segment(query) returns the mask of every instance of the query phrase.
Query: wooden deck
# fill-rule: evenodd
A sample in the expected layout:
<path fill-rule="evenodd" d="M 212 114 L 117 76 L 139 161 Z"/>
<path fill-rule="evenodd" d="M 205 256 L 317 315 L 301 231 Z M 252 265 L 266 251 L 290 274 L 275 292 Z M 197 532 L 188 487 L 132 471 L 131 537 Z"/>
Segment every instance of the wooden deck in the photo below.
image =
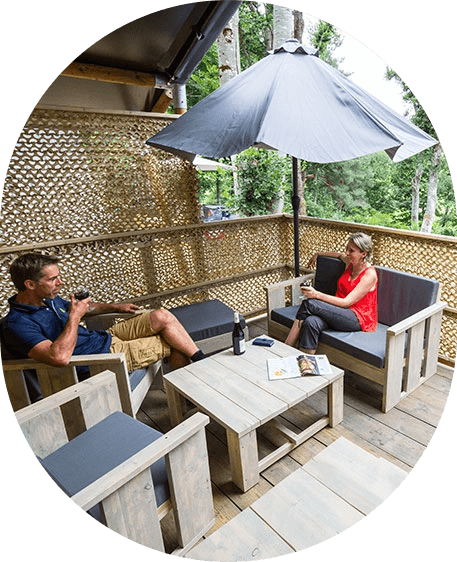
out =
<path fill-rule="evenodd" d="M 451 385 L 453 368 L 440 366 L 438 372 L 428 381 L 385 415 L 380 411 L 381 393 L 373 384 L 354 375 L 345 375 L 344 421 L 334 428 L 325 428 L 263 472 L 259 483 L 244 494 L 231 482 L 230 477 L 225 431 L 213 421 L 208 427 L 207 434 L 216 521 L 209 534 L 231 519 L 287 476 L 341 436 L 346 438 L 378 456 L 383 457 L 409 473 L 421 457 L 432 437 L 443 412 Z M 170 429 L 165 392 L 161 390 L 151 390 L 137 415 L 138 419 L 164 432 Z M 282 416 L 282 423 L 303 429 L 321 415 L 326 406 L 326 393 L 321 391 Z M 267 425 L 258 438 L 260 458 L 269 453 L 273 447 L 272 443 L 279 445 L 274 432 L 270 432 Z M 172 524 L 166 518 L 163 522 L 167 553 L 176 546 Z M 250 338 L 266 333 L 266 318 L 260 318 L 250 322 Z"/>

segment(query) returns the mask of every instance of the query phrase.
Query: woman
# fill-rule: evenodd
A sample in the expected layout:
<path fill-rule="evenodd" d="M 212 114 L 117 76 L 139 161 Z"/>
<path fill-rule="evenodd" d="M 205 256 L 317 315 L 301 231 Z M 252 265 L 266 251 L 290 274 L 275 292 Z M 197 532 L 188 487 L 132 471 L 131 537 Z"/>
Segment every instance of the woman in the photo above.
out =
<path fill-rule="evenodd" d="M 338 281 L 336 296 L 329 295 L 318 291 L 311 287 L 301 287 L 305 299 L 297 312 L 296 318 L 285 343 L 294 346 L 298 343 L 299 350 L 313 355 L 316 351 L 320 334 L 325 329 L 348 332 L 359 331 L 371 332 L 376 330 L 377 322 L 377 272 L 370 262 L 372 253 L 372 242 L 370 237 L 363 233 L 356 233 L 351 235 L 348 241 L 345 254 L 336 252 L 316 253 L 310 261 L 308 267 L 314 267 L 319 254 L 339 258 L 346 263 L 346 269 Z"/>

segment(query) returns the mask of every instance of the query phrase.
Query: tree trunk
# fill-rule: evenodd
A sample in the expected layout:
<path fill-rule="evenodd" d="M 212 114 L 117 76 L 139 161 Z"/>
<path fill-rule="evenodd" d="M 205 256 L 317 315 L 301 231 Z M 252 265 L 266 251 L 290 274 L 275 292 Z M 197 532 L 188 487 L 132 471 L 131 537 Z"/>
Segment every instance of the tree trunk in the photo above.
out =
<path fill-rule="evenodd" d="M 442 152 L 442 148 L 440 144 L 434 146 L 434 152 L 432 165 L 429 180 L 426 211 L 422 223 L 421 232 L 431 233 L 433 224 L 435 219 L 435 215 L 437 198 L 438 176 Z"/>
<path fill-rule="evenodd" d="M 423 169 L 422 164 L 419 164 L 414 177 L 412 181 L 412 197 L 411 220 L 411 225 L 414 230 L 419 230 L 419 205 L 420 185 Z"/>
<path fill-rule="evenodd" d="M 217 39 L 219 74 L 219 79 L 221 86 L 239 74 L 241 66 L 240 61 L 239 32 L 239 16 L 237 10 L 230 20 L 225 26 Z M 235 196 L 239 193 L 238 179 L 236 169 L 233 170 L 233 187 Z M 231 164 L 235 167 L 235 155 L 231 155 Z"/>
<path fill-rule="evenodd" d="M 293 13 L 291 9 L 274 4 L 273 9 L 273 18 L 274 22 L 273 33 L 273 49 L 279 48 L 285 41 L 293 37 L 294 27 L 294 20 Z M 284 204 L 284 188 L 281 184 L 277 198 L 272 201 L 272 213 L 274 214 L 283 212 Z"/>
<path fill-rule="evenodd" d="M 217 39 L 219 71 L 219 79 L 221 86 L 240 73 L 239 31 L 238 33 L 239 21 L 238 11 L 237 11 L 223 29 Z"/>
<path fill-rule="evenodd" d="M 303 14 L 302 12 L 295 10 L 293 12 L 293 20 L 294 24 L 293 37 L 299 41 L 301 44 L 303 41 L 303 35 L 305 27 L 304 19 Z"/>
<path fill-rule="evenodd" d="M 293 37 L 294 26 L 294 22 L 292 10 L 275 4 L 273 8 L 274 29 L 273 34 L 273 49 L 280 47 L 286 40 Z"/>

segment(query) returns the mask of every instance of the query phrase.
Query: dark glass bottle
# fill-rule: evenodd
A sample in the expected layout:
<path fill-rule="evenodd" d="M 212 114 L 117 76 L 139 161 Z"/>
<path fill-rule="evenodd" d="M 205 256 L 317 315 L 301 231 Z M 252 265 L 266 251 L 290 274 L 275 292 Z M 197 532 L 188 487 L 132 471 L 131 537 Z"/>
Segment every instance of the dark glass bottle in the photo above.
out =
<path fill-rule="evenodd" d="M 240 324 L 239 313 L 235 311 L 234 316 L 234 327 L 232 336 L 233 346 L 233 351 L 235 355 L 240 355 L 244 353 L 246 349 L 246 345 L 244 333 L 242 329 Z"/>

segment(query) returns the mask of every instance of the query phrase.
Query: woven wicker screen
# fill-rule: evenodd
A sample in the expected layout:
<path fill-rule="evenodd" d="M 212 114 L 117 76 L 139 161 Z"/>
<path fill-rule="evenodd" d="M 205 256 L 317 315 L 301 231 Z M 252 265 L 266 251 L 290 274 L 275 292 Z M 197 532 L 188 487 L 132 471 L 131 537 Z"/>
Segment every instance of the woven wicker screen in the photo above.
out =
<path fill-rule="evenodd" d="M 166 117 L 121 112 L 109 113 L 36 109 L 29 118 L 19 138 L 11 160 L 3 194 L 1 239 L 2 314 L 7 310 L 6 297 L 15 292 L 8 275 L 9 265 L 20 252 L 40 250 L 60 256 L 60 267 L 65 283 L 64 296 L 83 281 L 90 289 L 95 301 L 132 301 L 146 305 L 171 307 L 212 298 L 219 298 L 234 308 L 246 312 L 265 308 L 264 285 L 278 281 L 284 276 L 284 265 L 288 251 L 282 233 L 285 222 L 282 216 L 274 220 L 256 220 L 221 226 L 206 225 L 201 222 L 198 201 L 198 176 L 193 165 L 169 154 L 148 147 L 144 142 L 170 121 Z"/>
<path fill-rule="evenodd" d="M 27 244 L 51 240 L 72 239 L 96 235 L 127 232 L 160 227 L 188 224 L 198 222 L 197 190 L 198 181 L 195 169 L 191 164 L 165 153 L 161 153 L 146 146 L 145 141 L 166 125 L 167 121 L 137 115 L 89 113 L 38 109 L 33 112 L 26 124 L 16 146 L 6 181 L 2 205 L 2 231 L 4 244 Z"/>
<path fill-rule="evenodd" d="M 293 275 L 293 225 L 291 216 L 260 217 L 211 223 L 201 223 L 198 202 L 198 177 L 192 164 L 145 146 L 145 140 L 168 123 L 167 118 L 155 115 L 124 113 L 109 113 L 36 109 L 29 118 L 19 138 L 10 163 L 3 194 L 0 255 L 1 316 L 7 311 L 7 298 L 15 292 L 9 278 L 8 267 L 18 254 L 35 249 L 58 255 L 65 286 L 62 294 L 65 298 L 79 283 L 87 284 L 95 301 L 128 301 L 147 306 L 169 308 L 216 297 L 247 316 L 266 309 L 264 286 Z M 300 265 L 305 266 L 315 251 L 344 248 L 349 234 L 362 229 L 374 238 L 374 263 L 436 278 L 442 285 L 442 299 L 449 305 L 444 316 L 440 353 L 454 359 L 457 322 L 457 239 L 448 237 L 427 236 L 401 231 L 307 218 L 300 219 Z"/>

